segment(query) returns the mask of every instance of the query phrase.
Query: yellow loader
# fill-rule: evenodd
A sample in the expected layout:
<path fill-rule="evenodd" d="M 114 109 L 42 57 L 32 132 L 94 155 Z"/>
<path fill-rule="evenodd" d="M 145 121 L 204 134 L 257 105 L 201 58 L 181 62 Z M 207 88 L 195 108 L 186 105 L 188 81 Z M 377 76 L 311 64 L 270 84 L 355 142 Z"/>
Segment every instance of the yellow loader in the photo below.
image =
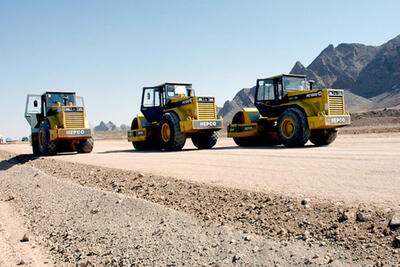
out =
<path fill-rule="evenodd" d="M 91 153 L 94 144 L 93 137 L 93 132 L 86 117 L 83 99 L 82 97 L 76 96 L 74 92 L 46 92 L 42 95 L 28 95 L 26 103 L 25 117 L 31 127 L 31 143 L 34 154 L 51 155 L 64 151 L 76 151 L 80 153 Z"/>
<path fill-rule="evenodd" d="M 217 118 L 216 106 L 214 97 L 204 97 L 196 96 L 191 84 L 187 83 L 164 83 L 157 86 L 143 88 L 141 107 L 142 114 L 137 115 L 132 121 L 131 128 L 128 132 L 128 139 L 133 145 L 136 150 L 144 150 L 157 149 L 171 151 L 181 150 L 185 144 L 187 138 L 190 138 L 195 146 L 200 149 L 211 149 L 216 143 L 218 138 L 217 131 L 222 130 L 223 122 L 222 118 Z"/>
<path fill-rule="evenodd" d="M 282 144 L 288 147 L 297 147 L 302 146 L 309 140 L 314 144 L 318 146 L 327 145 L 333 142 L 337 135 L 337 128 L 345 126 L 350 124 L 350 114 L 345 110 L 344 99 L 344 91 L 336 89 L 313 89 L 313 81 L 307 81 L 307 77 L 303 75 L 283 74 L 264 79 L 258 79 L 255 92 L 255 108 L 243 108 L 243 110 L 235 114 L 230 125 L 227 126 L 228 137 L 232 137 L 237 145 L 242 146 L 273 145 Z"/>

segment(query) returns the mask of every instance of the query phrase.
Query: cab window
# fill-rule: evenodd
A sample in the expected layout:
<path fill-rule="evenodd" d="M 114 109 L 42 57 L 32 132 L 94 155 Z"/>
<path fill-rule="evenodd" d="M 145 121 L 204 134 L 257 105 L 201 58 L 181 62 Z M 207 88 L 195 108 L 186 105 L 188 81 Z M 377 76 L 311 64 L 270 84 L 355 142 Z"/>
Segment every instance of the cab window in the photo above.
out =
<path fill-rule="evenodd" d="M 51 108 L 52 106 L 65 105 L 69 105 L 71 102 L 71 105 L 75 105 L 75 95 L 71 93 L 48 93 L 47 95 L 46 93 L 47 102 L 46 100 L 48 108 Z"/>
<path fill-rule="evenodd" d="M 283 78 L 284 84 L 284 93 L 285 95 L 289 92 L 306 91 L 307 89 L 307 83 L 305 78 L 299 77 L 287 77 L 287 76 Z"/>
<path fill-rule="evenodd" d="M 274 90 L 274 85 L 273 80 L 260 80 L 258 83 L 258 90 L 257 97 L 257 101 L 262 101 L 273 100 L 275 99 Z"/>
<path fill-rule="evenodd" d="M 166 85 L 166 88 L 167 98 L 171 98 L 180 97 L 178 96 L 186 97 L 191 95 L 191 86 L 185 85 Z"/>
<path fill-rule="evenodd" d="M 144 90 L 143 101 L 143 106 L 146 107 L 153 107 L 160 106 L 160 94 L 158 89 L 154 88 L 149 88 Z"/>

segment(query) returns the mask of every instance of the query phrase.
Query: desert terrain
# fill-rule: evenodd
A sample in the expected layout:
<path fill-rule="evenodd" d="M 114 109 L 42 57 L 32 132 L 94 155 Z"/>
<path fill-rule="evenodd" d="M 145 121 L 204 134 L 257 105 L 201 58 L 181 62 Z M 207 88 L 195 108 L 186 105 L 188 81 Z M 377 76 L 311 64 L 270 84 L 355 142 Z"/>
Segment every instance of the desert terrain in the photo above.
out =
<path fill-rule="evenodd" d="M 0 266 L 13 266 L 20 264 L 31 266 L 95 266 L 212 265 L 263 265 L 267 266 L 308 265 L 352 266 L 357 265 L 396 266 L 400 259 L 400 196 L 400 169 L 398 163 L 400 156 L 400 133 L 341 134 L 332 145 L 318 148 L 309 143 L 303 148 L 266 147 L 238 148 L 231 139 L 222 137 L 213 150 L 196 150 L 189 139 L 181 152 L 136 151 L 126 140 L 96 140 L 94 151 L 89 154 L 65 153 L 49 157 L 32 156 L 29 144 L 19 143 L 0 146 L 0 239 L 4 240 L 0 254 Z"/>

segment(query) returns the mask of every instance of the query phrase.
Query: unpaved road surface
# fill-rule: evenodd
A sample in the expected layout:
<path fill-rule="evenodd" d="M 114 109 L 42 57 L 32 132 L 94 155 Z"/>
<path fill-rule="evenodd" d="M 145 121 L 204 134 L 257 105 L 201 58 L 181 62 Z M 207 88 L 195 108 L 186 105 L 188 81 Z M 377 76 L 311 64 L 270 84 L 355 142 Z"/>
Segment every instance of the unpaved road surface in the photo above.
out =
<path fill-rule="evenodd" d="M 0 219 L 2 226 L 0 238 L 10 236 L 14 239 L 4 239 L 6 247 L 18 247 L 16 239 L 23 232 L 15 234 L 14 228 L 7 227 L 14 219 L 15 211 L 24 216 L 25 226 L 30 236 L 29 245 L 35 248 L 35 240 L 40 250 L 53 255 L 50 265 L 59 266 L 166 266 L 187 265 L 208 266 L 290 266 L 320 265 L 339 266 L 397 266 L 400 259 L 400 226 L 391 226 L 393 218 L 400 215 L 394 208 L 381 209 L 367 204 L 352 206 L 341 203 L 316 199 L 297 198 L 202 184 L 166 177 L 142 174 L 138 172 L 107 168 L 27 155 L 15 155 L 0 150 L 0 206 L 7 205 L 8 209 L 2 212 Z M 30 250 L 20 251 L 16 254 L 0 252 L 0 259 L 4 259 L 5 266 L 14 266 L 23 260 L 23 265 L 34 266 Z M 49 260 L 37 257 L 35 261 L 49 266 Z"/>
<path fill-rule="evenodd" d="M 10 202 L 15 199 L 9 197 L 1 200 L 0 205 L 0 266 L 13 266 L 17 265 L 40 266 L 51 266 L 51 257 L 47 254 L 45 250 L 41 248 L 29 233 L 25 225 L 24 220 Z"/>
<path fill-rule="evenodd" d="M 1 244 L 0 259 L 1 266 L 25 265 L 30 266 L 132 266 L 214 266 L 219 265 L 260 266 L 315 265 L 341 266 L 354 264 L 397 263 L 398 250 L 391 247 L 392 234 L 388 234 L 383 242 L 376 245 L 376 237 L 363 239 L 362 244 L 375 244 L 368 250 L 363 252 L 361 245 L 346 242 L 339 246 L 324 238 L 318 239 L 311 226 L 315 221 L 305 217 L 301 219 L 297 216 L 313 213 L 314 208 L 304 208 L 301 202 L 272 196 L 254 195 L 245 192 L 203 187 L 193 184 L 181 184 L 177 181 L 156 177 L 151 177 L 88 166 L 88 176 L 82 170 L 70 175 L 72 170 L 83 166 L 66 164 L 44 159 L 37 159 L 37 166 L 49 173 L 57 172 L 57 178 L 15 159 L 0 162 L 0 207 L 9 206 L 7 211 L 0 209 L 2 225 L 15 220 L 15 209 L 26 217 L 30 240 L 22 244 L 15 238 L 23 235 L 14 228 L 23 229 L 24 226 L 2 227 L 0 237 Z M 290 223 L 282 224 L 276 218 L 268 224 L 268 217 L 263 210 L 265 206 L 271 206 L 275 215 L 280 216 L 289 208 L 294 212 L 285 219 Z M 379 216 L 372 215 L 380 232 L 387 228 L 384 224 L 389 214 Z M 339 238 L 339 232 L 330 234 L 331 225 L 327 225 L 322 235 Z M 334 217 L 321 216 L 324 223 L 328 217 L 332 224 L 337 221 L 337 212 L 328 212 Z M 265 224 L 251 226 L 249 222 L 257 217 L 260 223 L 265 216 Z M 364 235 L 369 224 L 357 224 L 361 228 L 360 235 Z M 355 222 L 353 217 L 349 222 L 343 223 L 343 227 L 352 228 Z M 44 249 L 53 256 L 51 262 L 45 256 Z M 216 209 L 209 202 L 219 202 Z M 331 207 L 336 211 L 337 207 L 325 205 L 321 208 Z M 344 231 L 347 235 L 354 236 L 352 232 Z M 63 174 L 57 171 L 63 165 Z M 128 189 L 131 182 L 137 185 Z M 2 238 L 11 235 L 13 240 Z M 370 210 L 371 215 L 378 212 Z M 25 243 L 27 247 L 20 249 Z M 383 219 L 383 225 L 378 218 Z M 353 249 L 347 249 L 344 244 Z"/>
<path fill-rule="evenodd" d="M 258 148 L 239 148 L 229 138 L 220 138 L 215 148 L 210 150 L 196 150 L 188 139 L 183 151 L 177 152 L 160 152 L 156 151 L 142 152 L 135 151 L 129 142 L 122 140 L 112 140 L 96 141 L 94 151 L 90 154 L 66 154 L 49 157 L 72 162 L 77 162 L 94 165 L 129 170 L 134 170 L 157 175 L 170 176 L 193 181 L 264 192 L 284 193 L 290 195 L 303 195 L 311 197 L 356 203 L 372 203 L 385 207 L 400 206 L 400 133 L 384 133 L 378 134 L 340 135 L 332 145 L 325 147 L 315 147 L 310 144 L 303 148 L 266 147 Z M 29 144 L 1 145 L 0 149 L 20 154 L 28 154 L 32 152 Z"/>

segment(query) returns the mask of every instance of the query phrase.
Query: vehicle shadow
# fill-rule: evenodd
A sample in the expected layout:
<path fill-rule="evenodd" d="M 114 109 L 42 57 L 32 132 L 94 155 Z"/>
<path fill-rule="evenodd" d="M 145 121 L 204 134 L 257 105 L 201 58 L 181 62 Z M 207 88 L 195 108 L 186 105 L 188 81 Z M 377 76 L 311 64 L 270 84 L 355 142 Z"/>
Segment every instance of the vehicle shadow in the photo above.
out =
<path fill-rule="evenodd" d="M 314 145 L 305 146 L 301 147 L 287 147 L 283 146 L 279 145 L 281 146 L 250 146 L 246 147 L 232 146 L 216 147 L 209 149 L 204 149 L 190 148 L 184 149 L 177 151 L 172 151 L 150 150 L 136 150 L 132 148 L 133 149 L 115 150 L 111 150 L 100 152 L 97 153 L 101 154 L 124 153 L 137 153 L 141 154 L 158 153 L 173 153 L 171 152 L 178 153 L 194 151 L 207 150 L 213 151 L 216 150 L 272 150 L 284 150 L 288 149 L 288 150 L 311 149 L 318 147 Z"/>
<path fill-rule="evenodd" d="M 9 169 L 16 165 L 25 164 L 26 162 L 33 161 L 41 157 L 54 157 L 72 154 L 76 154 L 76 152 L 63 152 L 54 155 L 48 156 L 44 155 L 28 154 L 21 154 L 13 157 L 7 160 L 4 160 L 0 161 L 0 171 L 4 171 Z"/>
<path fill-rule="evenodd" d="M 153 149 L 154 150 L 138 150 L 132 149 L 116 150 L 112 150 L 100 152 L 97 153 L 101 154 L 120 153 L 164 153 L 173 153 L 171 152 L 178 153 L 193 151 L 196 151 L 205 150 L 207 149 L 188 148 L 184 149 L 176 151 L 169 151 Z M 237 147 L 223 147 L 223 149 L 234 149 Z M 216 148 L 208 149 L 209 150 L 217 150 L 222 148 L 220 147 Z"/>
<path fill-rule="evenodd" d="M 7 170 L 13 167 L 13 166 L 26 163 L 26 162 L 35 160 L 40 157 L 39 155 L 29 154 L 21 154 L 6 160 L 2 160 L 0 163 L 0 170 L 3 171 Z"/>

